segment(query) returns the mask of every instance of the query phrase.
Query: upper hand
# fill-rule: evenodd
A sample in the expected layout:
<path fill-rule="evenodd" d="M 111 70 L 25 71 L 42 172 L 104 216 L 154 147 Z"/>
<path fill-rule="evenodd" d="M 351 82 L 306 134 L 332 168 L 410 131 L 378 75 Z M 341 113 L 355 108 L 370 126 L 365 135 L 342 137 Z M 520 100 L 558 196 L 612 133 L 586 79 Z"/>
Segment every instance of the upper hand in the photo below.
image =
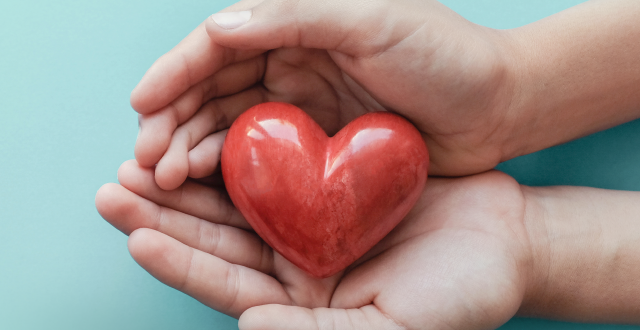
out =
<path fill-rule="evenodd" d="M 519 185 L 512 179 L 497 171 L 459 179 L 430 179 L 425 191 L 413 210 L 390 234 L 347 270 L 321 281 L 308 276 L 266 245 L 251 229 L 239 213 L 220 191 L 189 180 L 175 191 L 164 191 L 154 183 L 153 172 L 131 161 L 123 164 L 119 172 L 120 185 L 108 184 L 99 190 L 96 200 L 98 209 L 105 219 L 129 236 L 129 249 L 135 260 L 159 280 L 190 295 L 216 310 L 240 318 L 240 329 L 330 329 L 332 324 L 345 329 L 486 329 L 499 327 L 516 313 L 526 293 L 531 264 L 531 252 L 524 223 L 524 202 Z"/>
<path fill-rule="evenodd" d="M 210 135 L 228 128 L 238 115 L 251 106 L 265 101 L 283 101 L 297 105 L 310 114 L 329 134 L 333 134 L 357 116 L 369 111 L 388 110 L 404 115 L 422 132 L 431 154 L 430 175 L 466 175 L 491 169 L 502 160 L 501 146 L 510 126 L 506 109 L 512 98 L 513 80 L 507 68 L 509 54 L 505 37 L 499 32 L 472 24 L 434 0 L 371 1 L 263 1 L 243 0 L 223 12 L 251 11 L 250 21 L 234 29 L 223 29 L 209 18 L 172 50 L 155 62 L 132 93 L 131 104 L 140 114 L 141 131 L 136 146 L 136 158 L 140 164 L 148 167 L 156 164 L 156 182 L 164 189 L 177 188 L 187 176 L 202 177 L 212 174 L 218 151 L 214 149 L 224 134 Z"/>

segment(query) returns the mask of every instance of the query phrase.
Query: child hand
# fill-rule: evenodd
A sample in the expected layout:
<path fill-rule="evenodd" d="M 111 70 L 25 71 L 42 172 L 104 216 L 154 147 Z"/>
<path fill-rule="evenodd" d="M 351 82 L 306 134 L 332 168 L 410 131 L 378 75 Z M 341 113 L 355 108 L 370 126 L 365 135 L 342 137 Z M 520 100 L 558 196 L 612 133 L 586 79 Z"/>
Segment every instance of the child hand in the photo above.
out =
<path fill-rule="evenodd" d="M 129 249 L 135 260 L 160 281 L 192 296 L 211 308 L 240 319 L 240 329 L 329 329 L 331 324 L 350 325 L 354 329 L 486 329 L 499 327 L 518 311 L 532 276 L 531 250 L 524 222 L 524 200 L 519 186 L 514 180 L 497 171 L 460 179 L 431 179 L 417 205 L 395 230 L 347 270 L 324 280 L 311 278 L 272 250 L 256 235 L 229 201 L 217 190 L 189 181 L 175 191 L 164 191 L 155 184 L 152 170 L 140 167 L 135 161 L 128 161 L 119 170 L 120 185 L 108 183 L 97 193 L 96 204 L 103 217 L 126 234 L 130 234 Z"/>

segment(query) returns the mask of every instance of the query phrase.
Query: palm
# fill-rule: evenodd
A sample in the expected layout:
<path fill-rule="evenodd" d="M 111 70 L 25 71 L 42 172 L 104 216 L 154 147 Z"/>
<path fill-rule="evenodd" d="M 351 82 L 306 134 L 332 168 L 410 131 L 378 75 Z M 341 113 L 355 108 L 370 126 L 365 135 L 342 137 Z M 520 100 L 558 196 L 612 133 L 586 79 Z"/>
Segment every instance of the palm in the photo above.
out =
<path fill-rule="evenodd" d="M 266 65 L 262 84 L 266 90 L 266 100 L 286 102 L 293 104 L 303 109 L 330 135 L 334 134 L 352 120 L 368 111 L 379 111 L 384 109 L 376 102 L 358 85 L 353 82 L 335 63 L 326 51 L 298 48 L 291 49 L 277 49 L 266 54 Z"/>
<path fill-rule="evenodd" d="M 476 54 L 471 58 L 448 60 L 445 67 L 437 71 L 434 67 L 443 65 L 444 59 L 427 60 L 415 65 L 420 66 L 420 70 L 403 71 L 397 63 L 417 52 L 409 39 L 397 45 L 394 54 L 368 57 L 368 53 L 359 58 L 345 59 L 344 54 L 334 51 L 300 48 L 280 48 L 264 54 L 266 61 L 263 78 L 260 83 L 264 89 L 264 100 L 292 103 L 305 110 L 331 136 L 358 116 L 371 111 L 391 111 L 409 118 L 422 133 L 435 159 L 430 169 L 437 174 L 467 174 L 469 166 L 476 167 L 472 172 L 486 170 L 495 166 L 500 159 L 496 154 L 486 150 L 493 145 L 483 145 L 502 122 L 501 116 L 502 106 L 493 101 L 497 88 L 495 76 L 501 72 L 483 72 L 494 70 L 489 63 L 478 64 L 475 74 L 481 78 L 462 72 L 456 66 L 459 61 L 478 61 L 480 57 L 498 56 L 489 50 L 482 54 Z M 435 44 L 431 47 L 443 52 L 443 45 Z M 471 94 L 477 97 L 469 103 L 466 96 Z M 440 157 L 444 150 L 447 157 Z M 466 167 L 459 171 L 458 166 Z"/>
<path fill-rule="evenodd" d="M 372 303 L 382 312 L 408 328 L 453 329 L 496 328 L 515 314 L 522 300 L 524 289 L 520 275 L 526 242 L 523 221 L 524 208 L 518 185 L 505 175 L 495 172 L 464 179 L 448 180 L 431 179 L 421 200 L 408 217 L 383 241 L 370 253 L 378 255 L 350 272 L 336 290 L 337 306 L 345 308 L 355 308 Z M 351 297 L 363 297 L 359 291 L 367 292 L 366 299 L 355 300 Z"/>
<path fill-rule="evenodd" d="M 500 173 L 484 174 L 476 177 L 453 180 L 431 179 L 427 189 L 414 209 L 394 231 L 344 273 L 322 280 L 311 278 L 266 246 L 255 234 L 234 227 L 249 228 L 245 221 L 232 209 L 220 210 L 232 206 L 202 200 L 218 194 L 211 189 L 190 182 L 180 188 L 181 199 L 174 199 L 176 192 L 165 192 L 155 186 L 152 172 L 130 162 L 121 169 L 119 178 L 125 188 L 115 185 L 105 186 L 97 196 L 97 207 L 106 219 L 126 233 L 145 227 L 156 229 L 178 240 L 144 229 L 144 239 L 133 234 L 129 245 L 133 256 L 147 270 L 162 281 L 186 292 L 213 308 L 237 317 L 250 307 L 273 304 L 299 306 L 306 308 L 326 307 L 352 309 L 373 308 L 378 314 L 387 316 L 409 328 L 444 325 L 458 328 L 499 326 L 515 313 L 523 295 L 522 283 L 517 271 L 524 256 L 515 251 L 523 251 L 522 203 L 518 198 L 517 186 Z M 164 209 L 163 216 L 141 211 L 148 208 Z M 230 226 L 215 225 L 210 222 L 224 222 Z M 205 229 L 209 226 L 220 226 L 217 230 Z M 273 318 L 278 317 L 278 313 L 268 312 Z M 132 208 L 144 213 L 129 212 Z"/>

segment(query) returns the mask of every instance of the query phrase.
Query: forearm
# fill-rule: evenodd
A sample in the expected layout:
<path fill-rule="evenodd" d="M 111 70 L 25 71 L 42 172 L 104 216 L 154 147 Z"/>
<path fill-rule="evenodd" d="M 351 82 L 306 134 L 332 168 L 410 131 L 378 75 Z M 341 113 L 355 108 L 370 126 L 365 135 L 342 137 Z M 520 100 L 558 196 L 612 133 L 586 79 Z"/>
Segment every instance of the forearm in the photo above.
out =
<path fill-rule="evenodd" d="M 504 150 L 505 160 L 590 134 L 640 117 L 640 0 L 592 0 L 529 25 L 505 32 L 512 46 L 511 63 L 516 78 L 513 93 L 514 97 L 508 114 L 509 138 Z"/>
<path fill-rule="evenodd" d="M 524 187 L 526 202 L 526 224 L 531 237 L 534 265 L 525 299 L 519 313 L 524 316 L 530 316 L 586 322 L 640 323 L 640 192 L 616 191 L 579 187 L 562 187 L 534 188 Z"/>

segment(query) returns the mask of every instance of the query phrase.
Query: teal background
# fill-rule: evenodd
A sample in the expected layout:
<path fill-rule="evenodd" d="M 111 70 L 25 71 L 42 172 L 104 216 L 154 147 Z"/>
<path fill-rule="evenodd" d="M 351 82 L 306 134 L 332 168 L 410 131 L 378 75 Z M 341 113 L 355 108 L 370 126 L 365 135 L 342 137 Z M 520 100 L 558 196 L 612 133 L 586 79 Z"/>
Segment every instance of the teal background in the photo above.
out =
<path fill-rule="evenodd" d="M 0 6 L 0 329 L 238 329 L 236 320 L 213 311 L 187 296 L 161 284 L 139 267 L 128 254 L 125 236 L 101 219 L 94 207 L 95 192 L 105 182 L 115 182 L 118 165 L 131 157 L 137 130 L 137 117 L 128 102 L 129 93 L 154 60 L 174 46 L 207 16 L 232 3 L 228 0 L 191 1 L 167 0 L 112 0 L 99 2 L 74 0 L 44 1 L 29 0 L 10 2 L 3 0 Z M 534 185 L 568 184 L 634 190 L 640 189 L 640 120 L 569 143 L 517 159 L 498 166 L 524 183 Z M 497 28 L 517 27 L 582 2 L 577 0 L 518 1 L 514 0 L 445 0 L 444 3 L 474 22 Z M 640 327 L 573 324 L 540 320 L 514 319 L 500 329 L 636 329 Z"/>

